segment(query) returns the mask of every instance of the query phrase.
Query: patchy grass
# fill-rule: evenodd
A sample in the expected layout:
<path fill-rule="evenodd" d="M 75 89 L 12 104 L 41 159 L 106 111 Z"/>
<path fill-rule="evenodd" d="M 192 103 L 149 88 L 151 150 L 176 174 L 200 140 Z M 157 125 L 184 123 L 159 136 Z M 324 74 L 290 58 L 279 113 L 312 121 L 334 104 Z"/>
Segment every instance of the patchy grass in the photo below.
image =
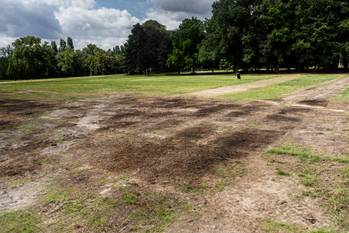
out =
<path fill-rule="evenodd" d="M 348 88 L 344 90 L 336 99 L 342 101 L 349 102 L 349 88 Z"/>
<path fill-rule="evenodd" d="M 301 182 L 304 186 L 309 187 L 313 187 L 317 184 L 318 178 L 316 174 L 311 173 L 308 171 L 306 172 L 304 172 L 299 175 L 300 179 L 301 177 Z"/>
<path fill-rule="evenodd" d="M 260 226 L 261 230 L 267 233 L 302 233 L 302 229 L 299 226 L 285 223 L 278 222 L 273 220 L 263 220 Z"/>
<path fill-rule="evenodd" d="M 46 228 L 54 232 L 75 232 L 74 229 L 89 230 L 95 232 L 111 231 L 118 232 L 121 228 L 125 227 L 133 232 L 162 232 L 163 229 L 174 221 L 176 217 L 184 211 L 188 211 L 190 206 L 171 195 L 164 193 L 147 192 L 123 187 L 115 192 L 119 194 L 107 198 L 103 198 L 98 195 L 85 190 L 69 187 L 63 188 L 57 187 L 51 189 L 48 193 L 45 202 L 49 209 L 56 209 L 54 217 L 48 215 L 46 218 L 51 218 L 50 225 Z"/>
<path fill-rule="evenodd" d="M 279 176 L 283 176 L 288 177 L 292 175 L 290 173 L 283 170 L 279 168 L 278 168 L 276 172 L 277 175 Z"/>
<path fill-rule="evenodd" d="M 344 177 L 344 178 L 348 178 L 349 180 L 349 167 L 347 167 L 343 169 L 342 173 Z"/>
<path fill-rule="evenodd" d="M 295 145 L 284 145 L 282 146 L 276 147 L 270 150 L 269 153 L 279 156 L 280 155 L 286 155 L 298 157 L 299 159 L 298 163 L 291 162 L 291 164 L 285 164 L 285 166 L 289 168 L 292 166 L 293 171 L 299 173 L 300 182 L 306 187 L 302 194 L 309 197 L 321 200 L 323 205 L 332 216 L 336 223 L 343 229 L 349 229 L 349 187 L 348 183 L 349 173 L 349 167 L 347 167 L 348 157 L 343 155 L 341 156 L 330 155 L 305 148 Z"/>
<path fill-rule="evenodd" d="M 132 205 L 136 204 L 139 200 L 140 196 L 140 194 L 135 192 L 136 193 L 127 193 L 123 194 L 122 199 L 123 203 L 125 203 L 127 205 Z"/>
<path fill-rule="evenodd" d="M 129 218 L 132 220 L 135 231 L 148 232 L 161 232 L 169 225 L 170 225 L 181 212 L 190 210 L 191 206 L 178 200 L 177 198 L 170 196 L 157 193 L 145 193 L 138 198 L 137 202 L 134 203 L 137 207 L 130 212 Z"/>
<path fill-rule="evenodd" d="M 329 81 L 334 80 L 340 76 L 337 75 L 305 75 L 298 79 L 279 84 L 271 86 L 256 89 L 245 92 L 234 94 L 228 94 L 223 96 L 223 98 L 231 100 L 241 101 L 243 102 L 247 101 L 264 100 L 268 100 L 279 99 L 284 96 L 293 92 L 300 90 Z"/>
<path fill-rule="evenodd" d="M 286 155 L 298 157 L 300 159 L 304 161 L 317 162 L 321 160 L 321 157 L 315 152 L 309 149 L 300 147 L 296 145 L 289 144 L 287 145 L 288 144 L 276 147 L 275 147 L 270 150 L 269 149 L 269 153 L 277 155 Z"/>
<path fill-rule="evenodd" d="M 64 188 L 60 187 L 50 189 L 45 200 L 47 206 L 60 206 L 57 211 L 57 217 L 53 218 L 53 222 L 49 228 L 53 229 L 57 232 L 62 231 L 69 232 L 77 226 L 82 227 L 94 228 L 98 229 L 104 225 L 112 215 L 113 210 L 117 207 L 117 202 L 110 198 L 103 198 L 87 192 L 80 192 L 72 187 L 68 187 Z"/>
<path fill-rule="evenodd" d="M 0 232 L 3 233 L 14 233 L 18 232 L 23 233 L 34 233 L 39 232 L 39 228 L 38 226 L 40 222 L 40 218 L 37 215 L 30 211 L 22 210 L 18 210 L 20 211 L 4 212 L 0 213 Z"/>
<path fill-rule="evenodd" d="M 28 134 L 32 132 L 34 128 L 34 125 L 30 123 L 26 124 L 23 124 L 18 126 L 17 129 L 24 134 Z"/>
<path fill-rule="evenodd" d="M 57 79 L 41 80 L 0 83 L 0 90 L 1 96 L 9 98 L 32 99 L 62 99 L 94 97 L 94 96 L 107 93 L 131 93 L 145 95 L 171 95 L 188 93 L 207 89 L 252 82 L 260 80 L 281 77 L 276 75 L 248 75 L 244 76 L 243 80 L 238 80 L 231 75 L 191 76 L 170 76 L 160 75 L 148 77 L 142 76 L 113 75 L 111 76 L 89 77 L 62 79 Z"/>
<path fill-rule="evenodd" d="M 301 160 L 303 161 L 312 163 L 313 162 L 327 161 L 331 161 L 343 163 L 349 163 L 349 157 L 346 155 L 342 155 L 338 156 L 334 155 L 328 155 L 316 152 L 316 151 L 306 148 L 301 147 L 297 145 L 287 144 L 272 148 L 269 152 L 269 153 L 276 155 L 287 155 L 297 157 Z"/>
<path fill-rule="evenodd" d="M 322 229 L 306 230 L 299 226 L 298 225 L 285 223 L 272 220 L 263 220 L 260 226 L 261 230 L 267 233 L 339 233 L 339 232 L 332 230 L 326 229 Z"/>

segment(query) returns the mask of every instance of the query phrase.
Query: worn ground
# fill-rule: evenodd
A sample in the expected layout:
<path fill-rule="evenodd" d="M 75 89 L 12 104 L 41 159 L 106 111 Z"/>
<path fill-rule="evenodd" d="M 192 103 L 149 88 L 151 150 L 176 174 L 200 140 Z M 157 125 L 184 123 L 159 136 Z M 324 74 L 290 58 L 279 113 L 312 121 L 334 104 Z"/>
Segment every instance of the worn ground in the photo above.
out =
<path fill-rule="evenodd" d="M 111 94 L 87 100 L 56 101 L 1 99 L 0 107 L 0 223 L 9 225 L 4 232 L 57 232 L 225 232 L 233 233 L 272 232 L 349 232 L 349 171 L 347 163 L 349 159 L 349 104 L 333 100 L 349 85 L 349 78 L 341 78 L 324 84 L 294 92 L 280 99 L 240 103 L 194 97 L 192 95 L 171 97 L 136 97 L 130 94 Z"/>

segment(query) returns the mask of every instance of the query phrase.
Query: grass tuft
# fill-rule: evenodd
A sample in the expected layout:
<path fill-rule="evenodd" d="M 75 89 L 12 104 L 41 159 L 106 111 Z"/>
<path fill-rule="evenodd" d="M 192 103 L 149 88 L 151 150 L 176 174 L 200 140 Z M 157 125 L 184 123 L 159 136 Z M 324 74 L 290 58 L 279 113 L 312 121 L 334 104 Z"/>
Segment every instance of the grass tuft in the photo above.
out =
<path fill-rule="evenodd" d="M 129 205 L 133 205 L 137 203 L 139 201 L 140 195 L 140 194 L 135 192 L 133 193 L 126 193 L 122 195 L 122 199 L 123 203 Z"/>
<path fill-rule="evenodd" d="M 298 225 L 285 223 L 272 220 L 268 219 L 270 220 L 263 220 L 260 226 L 261 230 L 267 233 L 338 233 L 338 232 L 333 230 L 327 229 L 318 229 L 308 230 L 304 229 Z"/>
<path fill-rule="evenodd" d="M 287 177 L 291 176 L 291 174 L 283 170 L 278 168 L 276 172 L 278 174 L 276 175 L 282 176 L 286 176 Z"/>
<path fill-rule="evenodd" d="M 298 176 L 301 178 L 301 182 L 304 186 L 308 187 L 312 187 L 316 185 L 318 179 L 316 175 L 314 174 L 306 173 L 302 173 Z"/>
<path fill-rule="evenodd" d="M 342 171 L 342 175 L 343 173 L 344 178 L 349 178 L 349 167 L 344 168 Z"/>
<path fill-rule="evenodd" d="M 275 147 L 268 151 L 270 154 L 279 155 L 285 155 L 297 157 L 301 160 L 306 162 L 315 163 L 313 162 L 327 161 L 331 161 L 343 163 L 349 163 L 349 157 L 346 155 L 337 156 L 335 155 L 328 155 L 316 152 L 316 151 L 306 148 L 301 147 L 297 145 L 287 144 L 276 147 Z"/>
<path fill-rule="evenodd" d="M 321 158 L 318 154 L 313 151 L 309 149 L 300 147 L 296 145 L 283 145 L 279 147 L 276 147 L 270 150 L 269 153 L 279 155 L 285 155 L 294 156 L 300 158 L 301 160 L 313 162 L 317 162 L 321 160 Z"/>
<path fill-rule="evenodd" d="M 0 232 L 3 233 L 34 233 L 39 232 L 39 228 L 38 226 L 40 222 L 40 218 L 37 215 L 30 211 L 19 210 L 17 211 L 6 212 L 0 213 Z"/>

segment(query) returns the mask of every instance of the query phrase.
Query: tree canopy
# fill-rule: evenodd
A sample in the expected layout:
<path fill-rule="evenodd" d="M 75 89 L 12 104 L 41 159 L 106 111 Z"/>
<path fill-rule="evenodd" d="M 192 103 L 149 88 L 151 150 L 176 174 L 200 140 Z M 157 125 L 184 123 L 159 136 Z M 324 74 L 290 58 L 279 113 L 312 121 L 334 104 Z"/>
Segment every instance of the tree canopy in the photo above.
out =
<path fill-rule="evenodd" d="M 0 79 L 23 79 L 47 77 L 62 77 L 82 75 L 94 75 L 118 73 L 122 72 L 147 74 L 151 72 L 184 71 L 194 72 L 198 69 L 234 69 L 253 70 L 264 69 L 270 71 L 278 71 L 282 69 L 303 71 L 308 70 L 318 70 L 335 71 L 341 68 L 348 71 L 349 57 L 349 2 L 345 0 L 292 0 L 288 1 L 280 0 L 218 0 L 212 4 L 212 17 L 203 21 L 196 18 L 184 19 L 176 31 L 168 31 L 165 26 L 154 20 L 149 20 L 141 24 L 134 25 L 125 44 L 116 46 L 112 49 L 104 50 L 92 44 L 77 50 L 74 45 L 74 40 L 70 37 L 49 43 L 43 42 L 40 38 L 29 36 L 18 39 L 9 46 L 0 50 Z"/>

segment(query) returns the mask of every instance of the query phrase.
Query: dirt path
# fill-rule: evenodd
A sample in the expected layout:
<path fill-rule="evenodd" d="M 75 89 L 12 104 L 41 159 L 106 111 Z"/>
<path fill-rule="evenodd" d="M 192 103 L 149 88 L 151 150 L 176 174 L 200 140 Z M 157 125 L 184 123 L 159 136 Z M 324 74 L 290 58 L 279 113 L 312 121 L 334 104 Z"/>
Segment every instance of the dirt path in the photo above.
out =
<path fill-rule="evenodd" d="M 205 90 L 197 92 L 192 93 L 189 95 L 191 95 L 199 97 L 213 97 L 226 94 L 232 94 L 244 92 L 253 89 L 265 87 L 279 84 L 297 79 L 301 76 L 298 75 L 291 75 L 284 77 L 280 77 L 271 79 L 258 81 L 250 83 L 242 84 L 243 85 L 230 86 L 213 89 Z"/>
<path fill-rule="evenodd" d="M 320 105 L 322 100 L 324 102 L 322 103 L 329 102 L 329 98 L 330 98 L 338 94 L 342 91 L 349 86 L 349 78 L 340 78 L 342 79 L 332 81 L 329 83 L 324 84 L 317 87 L 310 88 L 306 90 L 300 91 L 283 98 L 283 102 L 290 103 L 302 102 L 305 103 L 315 104 L 313 100 L 317 100 Z"/>

